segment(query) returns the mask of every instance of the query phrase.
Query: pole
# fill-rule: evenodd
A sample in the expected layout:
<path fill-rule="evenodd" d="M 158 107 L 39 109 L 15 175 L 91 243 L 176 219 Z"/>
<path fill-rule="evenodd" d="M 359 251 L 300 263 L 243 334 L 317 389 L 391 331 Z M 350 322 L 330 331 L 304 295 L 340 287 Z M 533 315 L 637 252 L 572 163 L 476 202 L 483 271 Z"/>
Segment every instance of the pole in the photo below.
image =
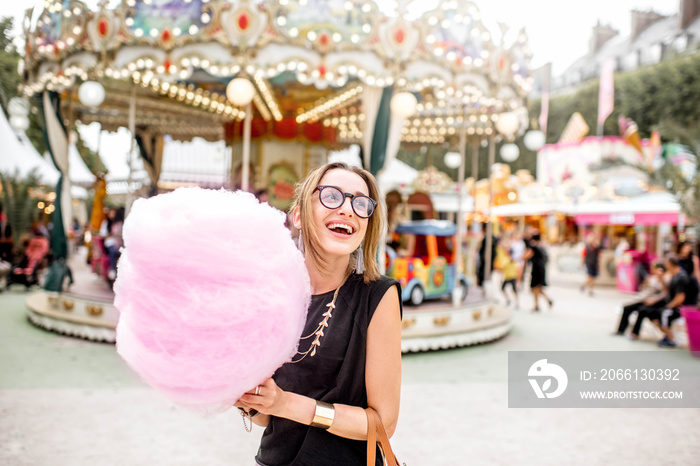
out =
<path fill-rule="evenodd" d="M 463 291 L 457 282 L 462 264 L 462 242 L 464 231 L 463 206 L 463 197 L 466 159 L 466 128 L 463 127 L 460 132 L 459 147 L 461 159 L 458 171 L 458 187 L 457 210 L 456 220 L 457 226 L 457 239 L 455 247 L 455 284 L 452 295 L 452 302 L 455 307 L 460 304 Z"/>
<path fill-rule="evenodd" d="M 473 200 L 472 219 L 472 230 L 474 233 L 476 226 L 477 222 L 474 220 L 477 212 L 476 199 L 476 184 L 478 180 L 479 149 L 480 145 L 479 139 L 475 137 L 473 146 L 472 167 L 472 177 L 474 181 L 472 189 L 473 191 L 472 196 Z"/>
<path fill-rule="evenodd" d="M 132 202 L 132 191 L 131 187 L 132 183 L 132 161 L 133 155 L 136 149 L 135 127 L 136 109 L 136 87 L 135 84 L 132 88 L 129 109 L 129 130 L 131 134 L 131 141 L 130 150 L 128 156 L 128 164 L 127 193 L 125 211 L 125 213 L 128 217 Z"/>
<path fill-rule="evenodd" d="M 476 192 L 476 183 L 478 180 L 478 171 L 479 148 L 480 144 L 478 138 L 475 138 L 475 142 L 473 146 L 472 169 L 472 176 L 474 180 L 474 195 Z"/>
<path fill-rule="evenodd" d="M 243 191 L 249 191 L 249 174 L 250 152 L 251 127 L 252 119 L 252 107 L 251 103 L 247 103 L 245 109 L 246 114 L 244 122 L 243 143 L 243 155 L 241 189 Z"/>
<path fill-rule="evenodd" d="M 488 214 L 485 236 L 486 245 L 485 254 L 485 262 L 484 281 L 490 281 L 492 259 L 492 234 L 493 230 L 491 218 L 491 213 L 493 202 L 493 185 L 490 173 L 491 172 L 491 168 L 495 162 L 495 136 L 493 132 L 489 139 L 488 168 L 487 172 L 489 191 Z"/>
<path fill-rule="evenodd" d="M 101 149 L 102 127 L 100 122 L 99 124 L 98 122 L 98 132 L 97 145 L 97 149 L 96 151 L 98 156 L 98 158 L 101 150 Z"/>

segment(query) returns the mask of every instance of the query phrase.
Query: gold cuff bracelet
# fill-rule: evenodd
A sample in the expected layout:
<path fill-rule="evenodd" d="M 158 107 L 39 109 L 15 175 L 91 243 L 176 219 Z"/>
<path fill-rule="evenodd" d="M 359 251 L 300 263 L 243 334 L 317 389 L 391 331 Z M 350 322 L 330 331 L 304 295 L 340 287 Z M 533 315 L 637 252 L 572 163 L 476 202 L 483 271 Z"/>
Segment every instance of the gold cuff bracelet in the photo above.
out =
<path fill-rule="evenodd" d="M 335 409 L 333 404 L 326 403 L 321 401 L 316 401 L 316 406 L 314 416 L 310 426 L 326 429 L 330 428 L 333 422 L 335 413 Z"/>

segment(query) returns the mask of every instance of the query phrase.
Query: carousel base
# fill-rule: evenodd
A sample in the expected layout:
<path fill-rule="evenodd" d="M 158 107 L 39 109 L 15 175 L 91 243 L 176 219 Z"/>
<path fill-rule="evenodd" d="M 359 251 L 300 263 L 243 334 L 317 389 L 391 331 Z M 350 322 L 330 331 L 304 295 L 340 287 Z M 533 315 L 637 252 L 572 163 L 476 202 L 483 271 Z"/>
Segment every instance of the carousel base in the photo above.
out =
<path fill-rule="evenodd" d="M 512 327 L 511 313 L 494 301 L 484 299 L 476 302 L 468 302 L 456 308 L 444 303 L 424 305 L 419 308 L 406 308 L 404 312 L 401 349 L 404 353 L 446 349 L 487 343 L 501 338 L 508 334 Z M 112 343 L 116 342 L 116 328 L 118 321 L 118 312 L 111 301 L 72 293 L 50 293 L 40 289 L 27 298 L 28 319 L 38 327 L 61 334 L 96 341 Z"/>
<path fill-rule="evenodd" d="M 487 298 L 482 298 L 474 301 L 468 300 L 457 308 L 445 303 L 425 305 L 418 308 L 405 307 L 402 325 L 402 352 L 405 353 L 444 349 L 487 343 L 501 338 L 508 334 L 512 327 L 512 315 L 510 310 L 501 306 L 497 302 Z"/>
<path fill-rule="evenodd" d="M 419 307 L 405 306 L 402 325 L 402 353 L 443 349 L 473 345 L 494 341 L 508 334 L 512 326 L 512 312 L 486 296 L 478 289 L 474 289 L 460 306 L 454 307 L 447 301 L 429 301 Z M 53 332 L 94 341 L 114 343 L 116 339 L 116 329 L 120 314 L 113 304 L 114 294 L 105 281 L 91 272 L 85 261 L 85 248 L 68 259 L 76 282 L 63 293 L 54 293 L 43 290 L 36 291 L 27 298 L 28 318 L 34 325 Z"/>
<path fill-rule="evenodd" d="M 41 290 L 34 293 L 26 299 L 28 318 L 34 325 L 53 332 L 94 341 L 113 343 L 116 341 L 116 327 L 118 320 L 118 312 L 111 301 L 68 292 L 60 293 L 52 293 Z"/>

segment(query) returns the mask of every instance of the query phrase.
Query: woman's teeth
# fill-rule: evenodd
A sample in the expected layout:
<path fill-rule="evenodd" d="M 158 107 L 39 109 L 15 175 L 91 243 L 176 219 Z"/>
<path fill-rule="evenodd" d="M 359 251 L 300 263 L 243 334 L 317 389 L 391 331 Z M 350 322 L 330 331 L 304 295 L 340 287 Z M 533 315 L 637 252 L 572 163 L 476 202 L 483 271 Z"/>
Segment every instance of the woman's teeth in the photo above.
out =
<path fill-rule="evenodd" d="M 328 224 L 327 228 L 333 231 L 337 230 L 341 230 L 349 235 L 353 233 L 353 229 L 351 226 L 344 224 L 337 224 L 333 223 L 335 224 Z"/>

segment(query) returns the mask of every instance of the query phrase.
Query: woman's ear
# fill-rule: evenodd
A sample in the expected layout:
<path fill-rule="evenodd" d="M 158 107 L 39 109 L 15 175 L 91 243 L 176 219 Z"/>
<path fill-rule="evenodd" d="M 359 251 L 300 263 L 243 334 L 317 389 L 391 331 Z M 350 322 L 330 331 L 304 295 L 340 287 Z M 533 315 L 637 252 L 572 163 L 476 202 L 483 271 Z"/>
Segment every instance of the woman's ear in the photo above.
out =
<path fill-rule="evenodd" d="M 301 208 L 297 207 L 293 210 L 292 215 L 292 221 L 293 225 L 297 230 L 301 230 L 301 226 L 300 209 Z"/>

